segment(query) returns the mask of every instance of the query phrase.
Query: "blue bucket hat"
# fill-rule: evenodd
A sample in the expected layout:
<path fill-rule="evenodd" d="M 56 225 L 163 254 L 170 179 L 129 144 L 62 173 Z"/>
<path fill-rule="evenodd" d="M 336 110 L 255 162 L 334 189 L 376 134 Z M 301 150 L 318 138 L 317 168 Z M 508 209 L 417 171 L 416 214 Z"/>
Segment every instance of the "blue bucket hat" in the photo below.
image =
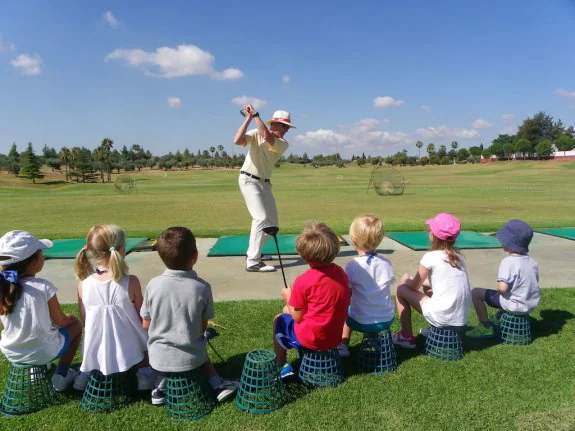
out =
<path fill-rule="evenodd" d="M 529 245 L 533 236 L 533 231 L 528 224 L 523 221 L 515 219 L 507 222 L 497 233 L 497 238 L 505 248 L 513 252 L 524 255 L 528 254 L 529 250 Z"/>

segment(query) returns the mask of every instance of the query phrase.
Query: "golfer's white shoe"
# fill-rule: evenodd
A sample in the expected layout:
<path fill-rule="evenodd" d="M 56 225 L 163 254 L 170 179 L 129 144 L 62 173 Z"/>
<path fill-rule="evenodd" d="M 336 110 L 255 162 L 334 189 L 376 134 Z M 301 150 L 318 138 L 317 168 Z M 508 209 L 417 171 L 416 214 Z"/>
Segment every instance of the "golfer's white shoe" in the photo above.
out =
<path fill-rule="evenodd" d="M 269 265 L 267 265 L 261 261 L 260 262 L 256 264 L 246 268 L 246 271 L 251 272 L 272 272 L 276 271 L 276 267 Z"/>

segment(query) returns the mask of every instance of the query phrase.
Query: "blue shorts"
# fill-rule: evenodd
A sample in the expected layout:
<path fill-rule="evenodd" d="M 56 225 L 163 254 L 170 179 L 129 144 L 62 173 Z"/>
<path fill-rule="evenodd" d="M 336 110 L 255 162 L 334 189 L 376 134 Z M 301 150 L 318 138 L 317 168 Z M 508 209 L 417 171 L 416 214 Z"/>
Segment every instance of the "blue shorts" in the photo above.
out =
<path fill-rule="evenodd" d="M 299 349 L 305 348 L 299 343 L 295 334 L 294 327 L 295 323 L 291 315 L 287 314 L 282 314 L 277 317 L 275 326 L 274 331 L 275 338 L 281 347 L 286 350 L 294 348 Z"/>
<path fill-rule="evenodd" d="M 501 294 L 497 291 L 496 290 L 486 289 L 485 294 L 485 302 L 490 306 L 494 308 L 503 309 L 500 303 L 500 298 Z"/>
<path fill-rule="evenodd" d="M 394 319 L 387 322 L 379 322 L 371 324 L 361 324 L 351 317 L 347 316 L 346 323 L 351 330 L 360 332 L 365 333 L 372 333 L 385 331 L 389 329 Z"/>
<path fill-rule="evenodd" d="M 70 347 L 71 342 L 71 338 L 68 332 L 65 328 L 59 328 L 59 332 L 64 336 L 64 344 L 61 349 L 57 355 L 55 359 L 61 358 L 68 351 Z"/>

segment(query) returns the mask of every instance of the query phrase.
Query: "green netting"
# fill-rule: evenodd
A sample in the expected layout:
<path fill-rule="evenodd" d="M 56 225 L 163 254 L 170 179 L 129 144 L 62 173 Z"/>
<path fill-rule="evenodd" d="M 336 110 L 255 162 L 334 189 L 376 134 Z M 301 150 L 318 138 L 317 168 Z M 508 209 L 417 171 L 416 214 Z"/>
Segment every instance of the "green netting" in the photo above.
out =
<path fill-rule="evenodd" d="M 462 231 L 458 237 L 455 246 L 461 249 L 474 249 L 497 248 L 501 248 L 502 246 L 496 238 L 475 232 L 467 231 Z M 388 237 L 416 251 L 425 250 L 429 250 L 430 246 L 429 236 L 429 232 L 395 232 L 386 234 Z"/>
<path fill-rule="evenodd" d="M 245 256 L 249 243 L 249 236 L 221 236 L 216 242 L 209 252 L 207 257 L 216 256 Z M 297 255 L 296 246 L 296 241 L 297 235 L 278 235 L 277 237 L 279 248 L 281 255 Z M 272 237 L 265 245 L 261 254 L 272 255 L 276 255 L 277 253 L 276 247 Z"/>
<path fill-rule="evenodd" d="M 75 258 L 77 254 L 86 243 L 85 239 L 64 239 L 62 240 L 54 240 L 52 248 L 43 250 L 44 255 L 48 258 L 60 258 L 64 259 L 69 258 Z M 147 240 L 147 238 L 128 238 L 126 242 L 126 253 L 128 253 L 134 248 L 143 242 Z"/>
<path fill-rule="evenodd" d="M 575 240 L 575 227 L 566 227 L 564 228 L 548 228 L 534 229 L 534 231 L 540 233 L 558 237 L 566 239 Z"/>
<path fill-rule="evenodd" d="M 7 415 L 17 415 L 31 413 L 54 404 L 56 398 L 51 382 L 48 376 L 48 370 L 47 365 L 29 365 L 12 363 L 6 381 L 6 386 L 0 404 L 0 413 Z"/>

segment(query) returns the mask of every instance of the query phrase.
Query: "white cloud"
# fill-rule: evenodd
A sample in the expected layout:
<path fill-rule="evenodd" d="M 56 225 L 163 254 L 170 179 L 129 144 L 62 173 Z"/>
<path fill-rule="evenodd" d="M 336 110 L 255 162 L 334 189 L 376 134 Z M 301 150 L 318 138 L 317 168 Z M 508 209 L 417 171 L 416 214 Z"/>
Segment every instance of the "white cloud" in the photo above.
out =
<path fill-rule="evenodd" d="M 502 115 L 501 118 L 504 122 L 508 122 L 512 121 L 515 117 L 515 115 L 511 113 L 507 113 Z"/>
<path fill-rule="evenodd" d="M 335 131 L 328 129 L 320 129 L 297 135 L 294 139 L 295 144 L 299 151 L 307 151 L 314 150 L 319 153 L 324 152 L 336 152 L 345 153 L 363 151 L 378 154 L 391 152 L 399 150 L 408 144 L 408 135 L 400 131 L 392 132 L 378 129 L 379 121 L 371 118 L 365 118 L 347 127 L 340 126 L 341 130 Z"/>
<path fill-rule="evenodd" d="M 392 108 L 399 107 L 405 104 L 406 103 L 402 100 L 397 100 L 390 96 L 379 96 L 381 97 L 376 97 L 374 100 L 374 107 L 377 108 Z"/>
<path fill-rule="evenodd" d="M 120 23 L 114 16 L 111 11 L 107 11 L 102 14 L 102 18 L 113 28 L 117 29 L 119 27 Z"/>
<path fill-rule="evenodd" d="M 432 112 L 432 108 L 428 105 L 421 105 L 420 107 L 420 111 L 421 110 L 428 113 Z"/>
<path fill-rule="evenodd" d="M 108 62 L 114 60 L 123 60 L 133 67 L 142 67 L 147 75 L 169 78 L 192 76 L 208 76 L 213 79 L 222 80 L 233 80 L 243 78 L 243 73 L 238 69 L 232 67 L 220 72 L 214 70 L 215 57 L 210 53 L 205 51 L 194 45 L 187 45 L 183 44 L 176 47 L 177 48 L 165 47 L 157 48 L 155 52 L 150 52 L 140 49 L 125 50 L 117 49 L 105 56 L 105 61 Z"/>
<path fill-rule="evenodd" d="M 417 128 L 416 131 L 420 136 L 426 139 L 435 139 L 442 138 L 451 139 L 455 138 L 464 139 L 470 139 L 477 138 L 480 136 L 477 130 L 471 129 L 467 129 L 451 128 L 444 126 L 437 127 Z"/>
<path fill-rule="evenodd" d="M 43 65 L 41 58 L 35 53 L 33 57 L 27 54 L 22 54 L 17 57 L 11 61 L 12 66 L 17 70 L 21 72 L 22 74 L 32 76 L 41 74 Z"/>
<path fill-rule="evenodd" d="M 259 99 L 254 97 L 247 96 L 243 96 L 235 97 L 231 102 L 236 105 L 242 107 L 246 105 L 251 105 L 257 110 L 259 110 L 267 104 L 268 103 L 264 100 Z"/>
<path fill-rule="evenodd" d="M 570 98 L 575 98 L 575 91 L 569 91 L 562 88 L 558 88 L 560 89 L 556 89 L 554 93 L 555 94 L 561 97 Z"/>
<path fill-rule="evenodd" d="M 492 127 L 492 125 L 486 120 L 482 118 L 478 118 L 472 123 L 472 127 L 476 129 L 483 129 Z"/>
<path fill-rule="evenodd" d="M 388 124 L 392 121 L 390 119 L 386 118 L 385 118 L 382 120 L 384 124 Z"/>
<path fill-rule="evenodd" d="M 282 82 L 287 84 L 288 83 L 292 80 L 291 79 L 290 75 L 286 75 L 288 74 L 284 75 L 283 74 L 282 81 Z"/>
<path fill-rule="evenodd" d="M 168 97 L 167 100 L 168 105 L 173 108 L 177 108 L 181 107 L 182 103 L 181 99 L 178 97 Z"/>
<path fill-rule="evenodd" d="M 228 68 L 221 72 L 216 72 L 218 71 L 213 72 L 210 76 L 212 79 L 219 80 L 234 80 L 241 79 L 244 75 L 242 71 L 236 68 Z"/>
<path fill-rule="evenodd" d="M 0 36 L 0 52 L 12 52 L 16 50 L 16 48 L 15 44 L 8 42 L 4 42 L 1 33 Z"/>

